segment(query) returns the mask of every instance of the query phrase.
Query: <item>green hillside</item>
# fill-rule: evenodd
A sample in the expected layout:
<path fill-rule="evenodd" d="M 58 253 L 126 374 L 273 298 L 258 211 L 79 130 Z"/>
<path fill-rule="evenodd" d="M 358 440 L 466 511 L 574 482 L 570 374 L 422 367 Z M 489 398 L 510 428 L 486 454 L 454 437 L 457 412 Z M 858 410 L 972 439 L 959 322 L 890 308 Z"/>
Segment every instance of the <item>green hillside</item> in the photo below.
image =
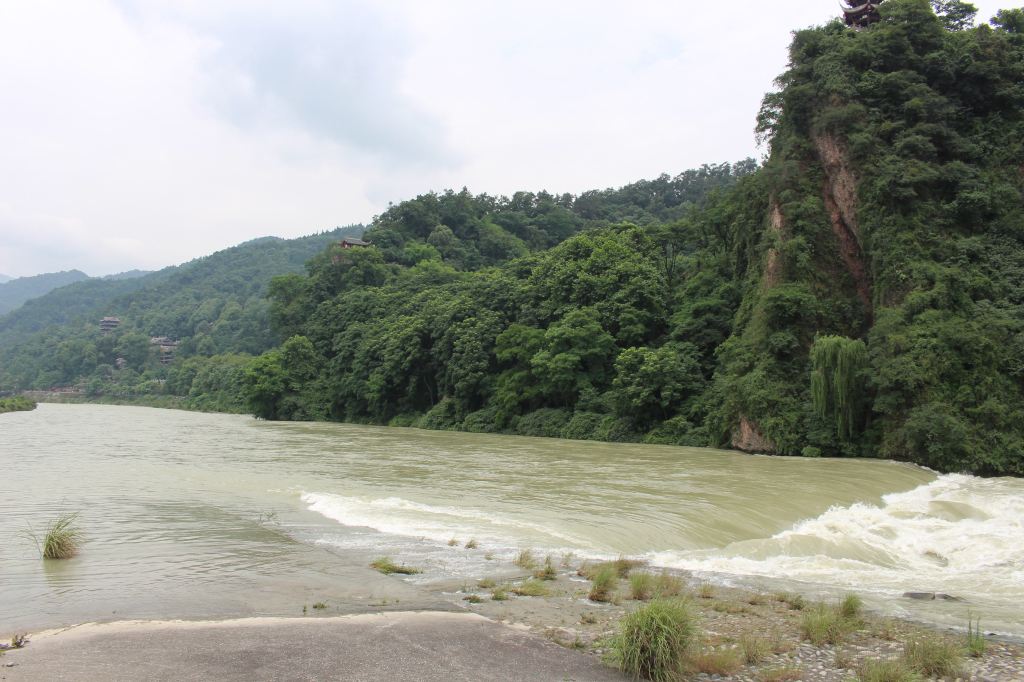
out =
<path fill-rule="evenodd" d="M 944 471 L 1024 474 L 1024 114 L 1024 11 L 1011 9 L 975 29 L 965 3 L 891 0 L 881 5 L 881 21 L 860 32 L 837 22 L 794 34 L 790 66 L 758 116 L 758 129 L 771 148 L 765 165 L 707 201 L 663 213 L 624 210 L 600 192 L 591 211 L 584 197 L 548 200 L 568 211 L 532 215 L 537 203 L 524 202 L 515 220 L 498 215 L 517 203 L 495 204 L 463 194 L 421 198 L 390 210 L 370 231 L 377 247 L 356 252 L 326 252 L 311 263 L 308 276 L 275 280 L 272 315 L 287 343 L 257 359 L 246 371 L 246 399 L 257 416 L 279 419 L 333 419 L 580 438 L 721 446 L 786 455 L 882 456 L 918 462 Z M 630 221 L 571 235 L 575 228 Z"/>
<path fill-rule="evenodd" d="M 53 273 L 49 273 L 14 279 L 0 279 L 0 316 L 5 314 L 19 307 L 29 300 L 43 295 L 57 288 L 70 284 L 88 279 L 88 275 L 78 270 L 73 270 Z"/>
<path fill-rule="evenodd" d="M 0 390 L 25 389 L 88 384 L 94 393 L 149 394 L 165 380 L 168 368 L 160 364 L 160 353 L 150 342 L 151 337 L 166 337 L 178 343 L 174 355 L 183 360 L 191 356 L 259 353 L 276 343 L 267 318 L 266 287 L 272 276 L 301 271 L 306 260 L 343 236 L 362 233 L 362 227 L 357 226 L 297 239 L 262 238 L 138 278 L 89 279 L 53 291 L 0 318 Z M 101 317 L 116 316 L 123 322 L 114 333 L 103 335 L 98 326 Z"/>

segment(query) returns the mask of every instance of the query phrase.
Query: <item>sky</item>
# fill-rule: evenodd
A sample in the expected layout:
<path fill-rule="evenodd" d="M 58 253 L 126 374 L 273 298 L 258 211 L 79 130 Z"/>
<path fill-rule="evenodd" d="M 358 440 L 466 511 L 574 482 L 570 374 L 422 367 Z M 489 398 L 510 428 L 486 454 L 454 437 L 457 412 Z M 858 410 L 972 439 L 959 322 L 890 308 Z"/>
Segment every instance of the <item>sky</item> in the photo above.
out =
<path fill-rule="evenodd" d="M 838 0 L 674 2 L 658 1 L 418 0 L 0 0 L 0 274 L 19 276 L 77 268 L 93 276 L 177 264 L 259 236 L 295 237 L 353 223 L 367 223 L 391 203 L 452 187 L 499 195 L 525 189 L 576 193 L 759 154 L 752 129 L 760 100 L 784 68 L 791 30 L 825 23 L 838 14 Z M 976 1 L 982 19 L 1013 1 Z"/>

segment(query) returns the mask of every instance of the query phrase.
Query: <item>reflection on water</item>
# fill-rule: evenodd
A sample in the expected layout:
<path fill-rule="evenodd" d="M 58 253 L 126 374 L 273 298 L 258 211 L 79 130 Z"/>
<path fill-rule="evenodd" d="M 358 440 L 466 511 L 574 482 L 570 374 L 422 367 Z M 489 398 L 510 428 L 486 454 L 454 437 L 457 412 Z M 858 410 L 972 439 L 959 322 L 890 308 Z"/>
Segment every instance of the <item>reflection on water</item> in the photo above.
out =
<path fill-rule="evenodd" d="M 338 600 L 352 606 L 395 583 L 364 571 L 367 557 L 388 553 L 428 569 L 411 582 L 483 575 L 491 564 L 487 556 L 507 557 L 523 546 L 595 556 L 644 555 L 657 564 L 713 573 L 859 589 L 892 609 L 913 608 L 919 616 L 960 623 L 962 606 L 905 605 L 890 598 L 907 590 L 936 590 L 969 595 L 972 605 L 984 606 L 988 628 L 1024 633 L 1016 607 L 1024 598 L 1023 482 L 943 476 L 891 462 L 753 457 L 713 450 L 591 443 L 324 424 L 265 423 L 242 417 L 120 407 L 42 405 L 37 411 L 0 418 L 0 467 L 11 473 L 0 482 L 0 511 L 9 521 L 0 532 L 0 616 L 47 624 L 125 614 L 156 616 L 237 615 L 295 609 L 294 585 L 336 590 Z M 80 558 L 57 565 L 39 560 L 14 531 L 29 522 L 39 527 L 59 508 L 80 511 L 88 542 Z M 447 546 L 452 537 L 480 542 L 479 551 Z"/>

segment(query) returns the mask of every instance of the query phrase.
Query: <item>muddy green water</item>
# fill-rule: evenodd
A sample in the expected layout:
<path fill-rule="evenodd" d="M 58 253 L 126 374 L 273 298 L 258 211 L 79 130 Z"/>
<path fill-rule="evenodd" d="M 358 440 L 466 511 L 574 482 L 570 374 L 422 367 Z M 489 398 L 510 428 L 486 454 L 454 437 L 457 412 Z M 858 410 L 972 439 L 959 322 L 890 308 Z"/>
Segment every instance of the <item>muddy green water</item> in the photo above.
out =
<path fill-rule="evenodd" d="M 587 556 L 641 555 L 656 565 L 690 570 L 717 581 L 802 589 L 821 596 L 856 588 L 879 609 L 941 623 L 960 624 L 969 608 L 983 615 L 986 629 L 1024 635 L 1019 603 L 1024 603 L 1024 481 L 941 475 L 891 462 L 753 457 L 715 450 L 606 444 L 325 424 L 266 423 L 244 417 L 137 408 L 79 405 L 41 405 L 37 411 L 0 416 L 0 631 L 130 617 L 189 618 L 265 614 L 298 615 L 303 604 L 326 598 L 338 610 L 361 610 L 386 599 L 406 607 L 434 606 L 418 584 L 484 576 L 522 547 Z M 79 511 L 87 538 L 79 557 L 67 562 L 42 561 L 21 530 L 41 527 L 59 509 Z M 366 561 L 383 553 L 425 569 L 406 584 L 365 570 Z M 961 604 L 915 603 L 900 597 L 907 590 L 949 592 L 967 600 Z M 450 538 L 478 540 L 479 550 L 448 546 Z"/>

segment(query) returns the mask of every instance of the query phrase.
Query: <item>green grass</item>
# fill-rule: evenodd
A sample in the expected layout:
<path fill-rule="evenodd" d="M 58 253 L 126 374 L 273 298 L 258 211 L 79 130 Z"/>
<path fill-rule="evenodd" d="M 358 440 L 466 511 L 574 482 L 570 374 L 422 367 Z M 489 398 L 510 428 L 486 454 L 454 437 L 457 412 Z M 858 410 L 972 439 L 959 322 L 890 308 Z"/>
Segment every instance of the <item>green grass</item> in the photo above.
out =
<path fill-rule="evenodd" d="M 502 587 L 497 587 L 492 590 L 491 597 L 492 601 L 503 601 L 508 600 L 508 590 L 507 586 L 500 586 Z"/>
<path fill-rule="evenodd" d="M 523 549 L 518 554 L 513 563 L 517 566 L 526 570 L 534 570 L 537 566 L 537 561 L 531 549 Z"/>
<path fill-rule="evenodd" d="M 841 617 L 851 621 L 859 619 L 862 613 L 863 605 L 862 599 L 857 594 L 846 594 L 839 604 L 838 610 Z"/>
<path fill-rule="evenodd" d="M 515 594 L 520 596 L 539 597 L 550 595 L 550 591 L 543 581 L 535 578 L 532 578 L 512 587 L 511 591 Z"/>
<path fill-rule="evenodd" d="M 656 580 L 655 576 L 648 573 L 633 573 L 629 578 L 630 584 L 631 598 L 635 600 L 644 601 L 651 599 L 654 594 Z"/>
<path fill-rule="evenodd" d="M 471 604 L 478 604 L 483 602 L 483 599 L 477 595 L 473 594 L 467 596 L 462 599 Z"/>
<path fill-rule="evenodd" d="M 759 675 L 760 682 L 795 682 L 804 679 L 802 669 L 797 666 L 787 666 L 787 667 L 764 669 Z"/>
<path fill-rule="evenodd" d="M 714 597 L 714 587 L 711 583 L 707 582 L 702 582 L 698 588 L 698 595 L 703 599 L 710 599 Z"/>
<path fill-rule="evenodd" d="M 692 664 L 697 671 L 710 675 L 728 676 L 734 673 L 744 665 L 739 653 L 731 649 L 717 649 L 702 653 L 692 659 Z"/>
<path fill-rule="evenodd" d="M 317 602 L 312 605 L 312 609 L 318 610 L 322 610 L 327 608 L 327 604 L 324 602 Z"/>
<path fill-rule="evenodd" d="M 77 554 L 84 536 L 78 526 L 79 513 L 61 513 L 45 528 L 41 539 L 30 527 L 25 534 L 34 541 L 42 558 L 47 559 L 68 559 Z"/>
<path fill-rule="evenodd" d="M 751 633 L 743 633 L 739 639 L 740 649 L 747 664 L 754 665 L 761 663 L 771 655 L 772 649 L 770 642 Z"/>
<path fill-rule="evenodd" d="M 779 602 L 786 603 L 791 610 L 803 610 L 806 606 L 806 600 L 802 595 L 795 593 L 790 593 L 778 593 L 774 595 L 774 599 Z"/>
<path fill-rule="evenodd" d="M 664 572 L 655 577 L 655 582 L 653 590 L 655 598 L 665 598 L 678 596 L 683 594 L 685 587 L 683 580 L 680 577 Z"/>
<path fill-rule="evenodd" d="M 861 682 L 923 682 L 923 677 L 911 668 L 901 659 L 876 659 L 863 662 L 858 670 L 857 679 Z"/>
<path fill-rule="evenodd" d="M 615 567 L 610 565 L 606 565 L 593 575 L 591 589 L 588 596 L 590 600 L 598 602 L 608 602 L 612 600 L 614 592 L 618 585 L 619 575 Z"/>
<path fill-rule="evenodd" d="M 824 604 L 817 604 L 811 608 L 804 611 L 801 623 L 801 632 L 804 638 L 808 639 L 812 644 L 819 647 L 827 644 L 836 645 L 840 644 L 849 628 L 849 622 L 843 619 L 839 609 L 830 607 Z"/>
<path fill-rule="evenodd" d="M 924 634 L 905 641 L 903 659 L 910 668 L 926 677 L 959 677 L 962 671 L 962 654 L 959 646 L 937 635 Z"/>
<path fill-rule="evenodd" d="M 553 561 L 551 556 L 547 556 L 545 559 L 544 566 L 534 572 L 534 577 L 541 580 L 552 581 L 557 578 L 557 572 L 554 566 Z"/>
<path fill-rule="evenodd" d="M 492 578 L 486 577 L 479 580 L 478 583 L 478 587 L 482 589 L 491 589 L 495 587 L 498 583 Z"/>
<path fill-rule="evenodd" d="M 395 564 L 390 557 L 380 557 L 370 564 L 371 567 L 386 575 L 396 574 L 411 575 L 421 573 L 421 570 L 401 564 Z"/>
<path fill-rule="evenodd" d="M 688 654 L 692 652 L 699 641 L 700 633 L 697 617 L 688 601 L 680 599 L 654 601 L 639 608 L 621 621 L 620 630 L 611 645 L 612 657 L 621 669 L 635 678 L 663 682 L 677 679 L 681 676 Z"/>
<path fill-rule="evenodd" d="M 980 618 L 974 621 L 972 615 L 969 611 L 968 616 L 968 625 L 966 639 L 966 648 L 968 653 L 971 657 L 978 658 L 984 655 L 987 645 L 985 637 L 980 627 Z"/>
<path fill-rule="evenodd" d="M 28 399 L 20 396 L 5 398 L 0 398 L 0 414 L 18 411 L 30 411 L 36 409 L 37 405 L 34 401 Z"/>

